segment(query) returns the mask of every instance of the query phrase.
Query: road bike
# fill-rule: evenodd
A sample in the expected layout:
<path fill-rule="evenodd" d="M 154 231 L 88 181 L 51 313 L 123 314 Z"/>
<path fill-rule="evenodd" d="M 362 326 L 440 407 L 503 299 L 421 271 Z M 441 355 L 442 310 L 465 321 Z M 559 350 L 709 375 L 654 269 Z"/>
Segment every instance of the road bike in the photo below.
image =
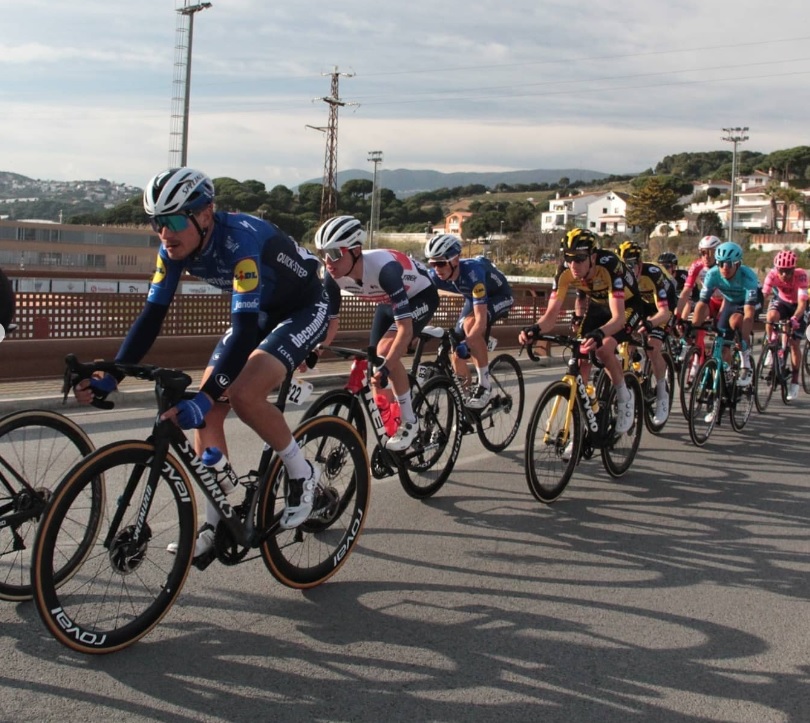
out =
<path fill-rule="evenodd" d="M 611 477 L 621 477 L 631 467 L 641 441 L 643 408 L 641 388 L 635 373 L 625 372 L 624 376 L 627 387 L 634 397 L 633 423 L 627 433 L 615 432 L 617 401 L 616 390 L 612 384 L 604 383 L 600 389 L 589 390 L 581 374 L 580 338 L 563 335 L 539 334 L 532 341 L 547 341 L 566 347 L 570 352 L 563 377 L 546 388 L 536 403 L 529 418 L 525 447 L 525 469 L 528 486 L 535 498 L 544 503 L 554 502 L 564 491 L 580 459 L 591 459 L 596 449 L 600 450 L 603 466 Z M 539 359 L 528 345 L 527 350 L 533 360 Z"/>
<path fill-rule="evenodd" d="M 803 345 L 801 360 L 801 375 L 802 385 L 805 393 L 810 394 L 810 326 L 809 324 L 805 332 L 806 338 Z"/>
<path fill-rule="evenodd" d="M 487 450 L 498 453 L 507 448 L 517 434 L 522 418 L 525 401 L 525 388 L 522 372 L 516 359 L 508 353 L 499 354 L 490 361 L 489 366 L 492 393 L 490 399 L 482 409 L 472 409 L 466 406 L 466 399 L 469 395 L 469 377 L 462 378 L 455 373 L 452 358 L 456 343 L 450 331 L 439 327 L 426 326 L 419 335 L 415 349 L 411 373 L 422 382 L 436 374 L 441 374 L 452 381 L 462 402 L 458 410 L 463 434 L 467 435 L 476 432 L 481 443 Z M 425 346 L 430 340 L 438 340 L 439 345 L 435 361 L 423 361 Z M 487 337 L 488 351 L 494 351 L 493 339 Z"/>
<path fill-rule="evenodd" d="M 763 337 L 761 351 L 757 361 L 754 381 L 756 409 L 761 413 L 765 412 L 777 387 L 781 388 L 781 397 L 784 404 L 791 404 L 788 395 L 793 372 L 791 359 L 790 338 L 792 328 L 787 320 L 772 323 L 775 337 L 769 340 L 767 336 Z"/>
<path fill-rule="evenodd" d="M 686 348 L 682 350 L 678 380 L 680 405 L 684 417 L 688 422 L 689 416 L 689 403 L 691 391 L 696 376 L 699 369 L 712 354 L 716 333 L 713 328 L 705 327 L 696 330 L 696 334 L 687 333 L 681 338 L 686 344 Z"/>
<path fill-rule="evenodd" d="M 650 348 L 648 342 L 649 336 L 646 331 L 640 331 L 632 340 L 618 344 L 617 350 L 624 372 L 631 372 L 636 375 L 640 386 L 645 425 L 649 432 L 656 435 L 661 433 L 667 420 L 657 425 L 654 419 L 657 407 L 657 379 L 654 374 L 648 352 Z M 665 377 L 668 399 L 669 409 L 672 410 L 676 381 L 675 364 L 665 344 L 660 351 L 665 367 Z M 597 386 L 609 383 L 606 372 L 602 369 L 599 374 Z"/>
<path fill-rule="evenodd" d="M 310 419 L 323 414 L 332 415 L 348 420 L 364 439 L 367 434 L 366 417 L 372 422 L 371 430 L 376 442 L 371 458 L 371 468 L 374 478 L 381 479 L 396 473 L 405 492 L 415 498 L 427 498 L 436 493 L 447 480 L 453 469 L 461 447 L 462 433 L 460 416 L 461 400 L 451 379 L 441 374 L 433 376 L 423 382 L 410 376 L 413 409 L 419 423 L 419 431 L 413 443 L 408 449 L 398 452 L 391 452 L 384 447 L 388 439 L 384 423 L 371 386 L 372 364 L 377 357 L 373 347 L 363 350 L 333 346 L 323 346 L 322 348 L 344 358 L 351 359 L 365 363 L 365 378 L 361 387 L 336 389 L 326 392 L 307 409 L 303 419 Z"/>
<path fill-rule="evenodd" d="M 0 599 L 14 601 L 26 600 L 32 597 L 30 571 L 32 550 L 37 526 L 55 488 L 72 466 L 93 451 L 93 445 L 84 431 L 71 419 L 50 410 L 28 410 L 11 413 L 0 418 Z M 71 575 L 84 556 L 98 518 L 103 498 L 101 484 L 97 481 L 90 487 L 88 515 L 88 533 L 77 544 L 70 555 L 64 556 L 55 577 L 63 581 Z"/>
<path fill-rule="evenodd" d="M 217 509 L 221 518 L 215 529 L 214 557 L 226 566 L 261 557 L 271 574 L 284 585 L 304 590 L 323 583 L 343 565 L 356 544 L 366 518 L 370 491 L 368 461 L 363 441 L 349 423 L 331 416 L 308 420 L 292 432 L 308 460 L 321 471 L 312 514 L 301 526 L 286 530 L 279 525 L 288 477 L 281 461 L 266 444 L 256 469 L 239 478 L 245 498 L 234 505 L 219 485 L 215 473 L 203 464 L 183 431 L 171 421 L 161 421 L 159 415 L 189 396 L 190 377 L 181 371 L 146 365 L 127 365 L 104 362 L 82 364 L 68 356 L 69 387 L 99 371 L 154 381 L 158 411 L 149 439 L 117 441 L 100 448 L 73 467 L 54 492 L 37 532 L 32 564 L 32 582 L 37 610 L 49 631 L 64 645 L 78 652 L 96 654 L 117 651 L 142 638 L 165 616 L 181 591 L 192 564 L 197 532 L 197 517 L 194 484 Z M 72 578 L 61 583 L 56 572 L 78 541 L 87 539 L 90 529 L 93 536 Z M 105 493 L 99 523 L 94 523 L 93 489 L 100 482 Z M 289 375 L 279 394 L 279 407 L 283 407 Z M 258 547 L 259 554 L 248 558 L 248 553 Z M 211 560 L 193 563 L 204 568 Z"/>
<path fill-rule="evenodd" d="M 720 423 L 723 413 L 728 409 L 732 428 L 738 432 L 742 431 L 748 420 L 755 403 L 754 383 L 752 378 L 747 384 L 741 384 L 742 363 L 740 334 L 738 330 L 733 340 L 727 340 L 720 335 L 716 337 L 711 356 L 699 368 L 690 392 L 688 425 L 690 437 L 695 445 L 702 446 L 706 443 L 716 424 Z M 727 347 L 732 347 L 731 362 L 723 360 L 723 349 Z"/>

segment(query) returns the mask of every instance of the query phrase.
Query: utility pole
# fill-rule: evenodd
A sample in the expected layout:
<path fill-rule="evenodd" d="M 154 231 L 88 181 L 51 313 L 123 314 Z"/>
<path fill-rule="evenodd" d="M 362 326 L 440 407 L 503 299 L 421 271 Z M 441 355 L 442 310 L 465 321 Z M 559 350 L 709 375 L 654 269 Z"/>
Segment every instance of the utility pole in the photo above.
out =
<path fill-rule="evenodd" d="M 326 133 L 326 143 L 320 217 L 320 223 L 335 215 L 337 208 L 337 148 L 338 108 L 347 105 L 358 105 L 354 103 L 346 103 L 339 98 L 339 77 L 342 75 L 346 77 L 353 77 L 355 73 L 340 73 L 336 66 L 331 73 L 331 96 L 318 98 L 329 106 L 329 119 L 327 127 L 306 126 Z"/>
<path fill-rule="evenodd" d="M 380 206 L 377 177 L 378 165 L 383 159 L 383 155 L 382 151 L 369 151 L 368 161 L 374 164 L 372 193 L 368 240 L 369 248 L 373 248 L 374 234 L 379 225 Z"/>
<path fill-rule="evenodd" d="M 722 128 L 726 135 L 721 140 L 733 143 L 730 204 L 727 240 L 731 241 L 734 231 L 734 217 L 736 190 L 737 150 L 738 144 L 749 139 L 748 133 L 749 127 Z"/>
<path fill-rule="evenodd" d="M 193 31 L 194 15 L 202 10 L 212 7 L 212 2 L 200 2 L 190 6 L 189 0 L 183 0 L 183 6 L 175 9 L 178 14 L 176 36 L 170 140 L 169 167 L 187 166 L 188 139 Z"/>

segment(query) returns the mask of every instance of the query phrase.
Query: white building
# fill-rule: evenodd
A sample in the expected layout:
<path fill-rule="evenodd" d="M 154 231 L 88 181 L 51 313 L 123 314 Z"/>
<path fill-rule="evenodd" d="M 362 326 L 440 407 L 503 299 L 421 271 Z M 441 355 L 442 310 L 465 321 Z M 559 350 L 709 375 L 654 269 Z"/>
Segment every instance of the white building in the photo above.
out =
<path fill-rule="evenodd" d="M 610 191 L 599 196 L 587 204 L 587 228 L 599 234 L 610 234 L 623 233 L 627 231 L 626 213 L 627 201 L 630 197 L 628 193 Z"/>
<path fill-rule="evenodd" d="M 585 217 L 588 203 L 598 197 L 598 193 L 586 193 L 562 197 L 557 193 L 556 198 L 549 201 L 549 210 L 541 214 L 541 231 L 546 232 L 565 229 L 575 226 L 584 226 Z"/>

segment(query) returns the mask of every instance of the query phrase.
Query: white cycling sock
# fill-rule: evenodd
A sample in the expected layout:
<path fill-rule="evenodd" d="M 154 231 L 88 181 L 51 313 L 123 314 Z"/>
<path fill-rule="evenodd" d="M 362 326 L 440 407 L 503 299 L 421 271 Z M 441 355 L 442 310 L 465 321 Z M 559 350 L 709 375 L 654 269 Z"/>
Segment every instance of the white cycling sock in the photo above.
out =
<path fill-rule="evenodd" d="M 402 422 L 414 423 L 417 420 L 412 406 L 412 401 L 410 392 L 407 392 L 400 396 L 396 396 L 396 399 L 400 407 L 400 414 Z"/>
<path fill-rule="evenodd" d="M 488 365 L 483 367 L 475 367 L 478 375 L 478 385 L 484 388 L 489 389 L 491 386 L 491 379 L 489 374 Z"/>
<path fill-rule="evenodd" d="M 308 477 L 310 473 L 310 468 L 306 458 L 295 440 L 293 438 L 285 449 L 278 452 L 280 457 L 285 465 L 290 479 L 303 479 Z"/>

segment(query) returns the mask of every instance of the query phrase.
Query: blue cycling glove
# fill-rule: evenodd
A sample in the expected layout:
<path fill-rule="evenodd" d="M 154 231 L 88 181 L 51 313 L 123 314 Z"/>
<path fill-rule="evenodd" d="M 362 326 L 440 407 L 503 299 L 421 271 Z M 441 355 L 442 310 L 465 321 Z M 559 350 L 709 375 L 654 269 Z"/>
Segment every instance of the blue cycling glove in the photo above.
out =
<path fill-rule="evenodd" d="M 212 407 L 213 403 L 209 396 L 203 392 L 198 392 L 191 400 L 182 400 L 176 405 L 177 413 L 176 419 L 179 426 L 185 430 L 199 428 L 203 423 L 205 417 Z"/>
<path fill-rule="evenodd" d="M 108 394 L 116 390 L 118 382 L 113 375 L 106 373 L 100 377 L 91 377 L 89 381 L 90 388 L 93 392 L 94 398 L 98 400 L 105 400 Z"/>

